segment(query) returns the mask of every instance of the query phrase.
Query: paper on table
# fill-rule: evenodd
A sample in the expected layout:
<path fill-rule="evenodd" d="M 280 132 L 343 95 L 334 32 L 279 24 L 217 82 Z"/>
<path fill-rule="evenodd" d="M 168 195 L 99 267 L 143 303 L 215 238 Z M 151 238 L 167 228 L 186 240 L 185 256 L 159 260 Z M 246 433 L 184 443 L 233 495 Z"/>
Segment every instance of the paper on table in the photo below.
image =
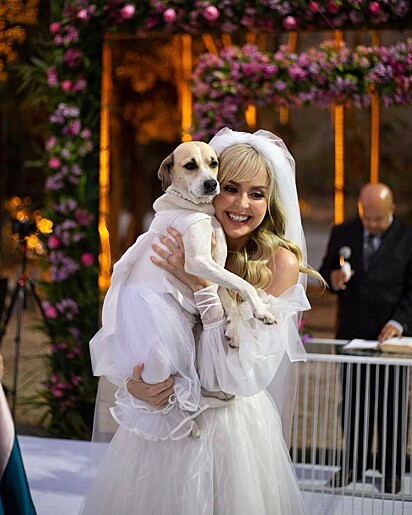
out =
<path fill-rule="evenodd" d="M 379 341 L 375 340 L 355 339 L 353 339 L 347 344 L 342 348 L 346 350 L 355 349 L 370 350 L 377 349 L 379 346 Z"/>
<path fill-rule="evenodd" d="M 344 346 L 343 349 L 348 350 L 354 349 L 361 350 L 369 350 L 380 349 L 384 351 L 388 351 L 407 350 L 412 349 L 412 337 L 401 337 L 403 338 L 394 337 L 380 342 L 376 340 L 354 339 Z"/>

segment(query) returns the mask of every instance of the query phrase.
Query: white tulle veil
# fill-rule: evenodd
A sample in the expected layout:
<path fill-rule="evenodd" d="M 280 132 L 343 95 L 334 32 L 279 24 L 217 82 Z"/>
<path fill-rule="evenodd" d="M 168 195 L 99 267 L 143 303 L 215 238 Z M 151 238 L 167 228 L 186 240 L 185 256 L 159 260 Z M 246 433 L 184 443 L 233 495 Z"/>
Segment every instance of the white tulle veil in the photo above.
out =
<path fill-rule="evenodd" d="M 266 161 L 269 170 L 277 184 L 280 201 L 286 216 L 286 228 L 284 237 L 297 245 L 302 253 L 302 265 L 307 267 L 307 254 L 305 238 L 302 225 L 296 185 L 295 170 L 295 162 L 282 139 L 266 130 L 259 130 L 253 133 L 239 132 L 224 127 L 213 137 L 209 143 L 219 155 L 228 148 L 238 144 L 247 144 L 253 147 Z M 294 403 L 296 397 L 298 364 L 290 362 L 288 357 L 285 353 L 281 367 L 267 390 L 275 401 L 282 419 L 283 432 L 286 441 L 289 445 Z M 307 275 L 300 272 L 298 281 L 306 288 Z M 294 318 L 297 327 L 300 319 L 300 314 Z"/>
<path fill-rule="evenodd" d="M 264 130 L 260 130 L 254 133 L 238 132 L 232 130 L 228 128 L 223 128 L 213 137 L 209 143 L 215 150 L 219 154 L 229 147 L 239 144 L 247 144 L 251 146 L 261 155 L 265 158 L 269 169 L 278 186 L 279 196 L 283 209 L 286 215 L 286 223 L 285 238 L 295 243 L 300 249 L 302 253 L 303 265 L 307 265 L 306 245 L 301 220 L 295 177 L 295 162 L 282 139 L 268 131 Z M 304 285 L 306 284 L 306 274 L 300 274 L 299 282 Z"/>

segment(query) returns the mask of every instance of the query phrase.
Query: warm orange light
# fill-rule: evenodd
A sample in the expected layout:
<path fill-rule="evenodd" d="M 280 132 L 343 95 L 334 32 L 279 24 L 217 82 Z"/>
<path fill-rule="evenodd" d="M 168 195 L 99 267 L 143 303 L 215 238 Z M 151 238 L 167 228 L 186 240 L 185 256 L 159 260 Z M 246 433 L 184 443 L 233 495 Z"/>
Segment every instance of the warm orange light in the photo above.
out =
<path fill-rule="evenodd" d="M 0 2 L 0 81 L 5 80 L 7 76 L 6 70 L 6 66 L 17 59 L 17 52 L 14 47 L 23 43 L 26 36 L 26 32 L 23 26 L 32 25 L 36 25 L 38 21 L 38 16 L 37 18 L 39 0 L 9 0 Z"/>
<path fill-rule="evenodd" d="M 372 91 L 370 94 L 371 96 L 371 133 L 370 166 L 370 182 L 375 183 L 379 182 L 379 160 L 380 138 L 380 110 L 379 99 L 377 93 Z M 374 30 L 372 33 L 372 46 L 376 46 L 379 45 L 379 36 L 378 31 Z"/>
<path fill-rule="evenodd" d="M 245 114 L 245 116 L 246 122 L 250 130 L 255 130 L 257 122 L 257 115 L 256 106 L 255 106 L 251 104 L 246 107 Z"/>
<path fill-rule="evenodd" d="M 226 33 L 222 33 L 222 41 L 225 48 L 231 47 L 232 45 L 232 39 L 230 35 L 231 34 Z"/>
<path fill-rule="evenodd" d="M 255 45 L 256 43 L 256 33 L 254 33 L 248 32 L 246 35 L 246 42 L 251 45 Z"/>
<path fill-rule="evenodd" d="M 217 55 L 218 53 L 218 51 L 215 43 L 213 37 L 209 34 L 203 34 L 202 37 L 205 44 L 207 50 L 210 54 Z"/>
<path fill-rule="evenodd" d="M 112 62 L 111 45 L 109 41 L 105 40 L 103 44 L 102 67 L 101 96 L 100 139 L 99 170 L 99 219 L 98 228 L 100 240 L 101 251 L 99 255 L 100 271 L 98 280 L 99 288 L 104 291 L 110 286 L 111 266 L 111 258 L 109 238 L 109 233 L 107 229 L 108 219 L 110 214 L 109 201 L 110 179 L 110 126 L 109 107 L 112 89 L 112 80 L 111 76 Z"/>
<path fill-rule="evenodd" d="M 335 224 L 343 223 L 344 219 L 344 105 L 334 105 L 334 112 L 335 136 L 335 193 L 334 220 Z M 334 35 L 336 49 L 339 49 L 340 45 L 343 40 L 343 32 L 340 30 L 335 30 Z"/>
<path fill-rule="evenodd" d="M 181 37 L 181 57 L 182 73 L 181 96 L 181 118 L 182 140 L 183 142 L 191 140 L 190 128 L 192 124 L 192 92 L 191 88 L 192 68 L 192 37 L 188 34 L 183 34 Z"/>
<path fill-rule="evenodd" d="M 335 132 L 335 195 L 334 220 L 336 224 L 342 223 L 344 219 L 344 143 L 344 105 L 335 105 L 334 110 Z"/>
<path fill-rule="evenodd" d="M 379 180 L 379 151 L 380 141 L 379 137 L 380 123 L 380 112 L 379 99 L 377 93 L 371 93 L 371 134 L 370 177 L 370 181 L 373 183 L 377 183 Z"/>
<path fill-rule="evenodd" d="M 53 222 L 50 220 L 37 215 L 36 220 L 36 224 L 37 228 L 40 232 L 44 234 L 48 234 L 52 233 L 53 229 Z"/>
<path fill-rule="evenodd" d="M 98 230 L 100 239 L 101 249 L 99 256 L 100 273 L 98 279 L 98 285 L 100 290 L 104 291 L 108 289 L 110 285 L 110 278 L 111 258 L 110 245 L 109 232 L 107 228 L 106 221 L 101 215 L 99 219 Z"/>

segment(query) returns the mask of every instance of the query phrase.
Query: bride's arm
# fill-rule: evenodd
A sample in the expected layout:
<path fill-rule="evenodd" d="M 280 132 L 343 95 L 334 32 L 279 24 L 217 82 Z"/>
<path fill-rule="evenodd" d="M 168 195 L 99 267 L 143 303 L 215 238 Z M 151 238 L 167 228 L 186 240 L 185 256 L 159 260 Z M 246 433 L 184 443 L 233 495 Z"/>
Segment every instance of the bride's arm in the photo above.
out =
<path fill-rule="evenodd" d="M 226 326 L 221 305 L 215 320 L 202 320 L 204 329 L 201 334 L 197 353 L 198 371 L 202 386 L 211 391 L 223 390 L 228 393 L 243 395 L 251 395 L 265 388 L 274 376 L 286 351 L 291 359 L 302 359 L 303 350 L 293 317 L 296 313 L 309 307 L 303 288 L 296 285 L 299 272 L 298 259 L 288 250 L 280 247 L 275 250 L 271 264 L 273 280 L 267 289 L 266 301 L 276 317 L 278 324 L 267 326 L 254 318 L 246 302 L 236 309 L 231 323 L 239 342 L 239 349 L 232 349 L 228 347 L 225 336 Z M 162 238 L 162 243 L 167 249 L 156 246 L 152 247 L 161 259 L 151 258 L 155 264 L 177 276 L 195 290 L 195 298 L 206 290 L 197 290 L 206 283 L 184 272 L 184 252 L 182 238 L 178 232 L 170 228 L 169 233 L 172 238 Z M 202 315 L 202 308 L 198 308 Z"/>
<path fill-rule="evenodd" d="M 136 398 L 144 401 L 148 403 L 153 407 L 159 409 L 165 406 L 170 396 L 174 393 L 173 386 L 174 382 L 173 377 L 170 377 L 163 382 L 155 384 L 149 384 L 144 382 L 141 376 L 145 364 L 139 364 L 134 367 L 132 378 L 127 381 L 127 389 L 130 394 Z"/>

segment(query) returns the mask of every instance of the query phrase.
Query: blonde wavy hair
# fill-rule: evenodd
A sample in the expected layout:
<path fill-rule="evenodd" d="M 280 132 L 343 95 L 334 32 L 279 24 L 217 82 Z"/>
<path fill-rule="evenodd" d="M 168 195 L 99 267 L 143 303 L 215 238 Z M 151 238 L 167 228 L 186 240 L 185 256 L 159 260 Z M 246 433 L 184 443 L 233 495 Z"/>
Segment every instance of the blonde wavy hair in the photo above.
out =
<path fill-rule="evenodd" d="M 247 144 L 238 144 L 227 148 L 220 154 L 219 173 L 218 178 L 220 183 L 233 181 L 239 183 L 252 180 L 264 169 L 269 177 L 268 202 L 268 210 L 261 224 L 253 231 L 245 248 L 235 252 L 231 270 L 254 286 L 258 290 L 264 291 L 270 284 L 272 280 L 272 273 L 268 265 L 276 248 L 281 247 L 288 249 L 296 256 L 299 264 L 299 271 L 313 276 L 323 282 L 321 276 L 315 270 L 303 265 L 301 249 L 293 242 L 285 238 L 286 219 L 284 211 L 280 201 L 277 184 L 269 170 L 265 159 L 251 146 Z"/>

